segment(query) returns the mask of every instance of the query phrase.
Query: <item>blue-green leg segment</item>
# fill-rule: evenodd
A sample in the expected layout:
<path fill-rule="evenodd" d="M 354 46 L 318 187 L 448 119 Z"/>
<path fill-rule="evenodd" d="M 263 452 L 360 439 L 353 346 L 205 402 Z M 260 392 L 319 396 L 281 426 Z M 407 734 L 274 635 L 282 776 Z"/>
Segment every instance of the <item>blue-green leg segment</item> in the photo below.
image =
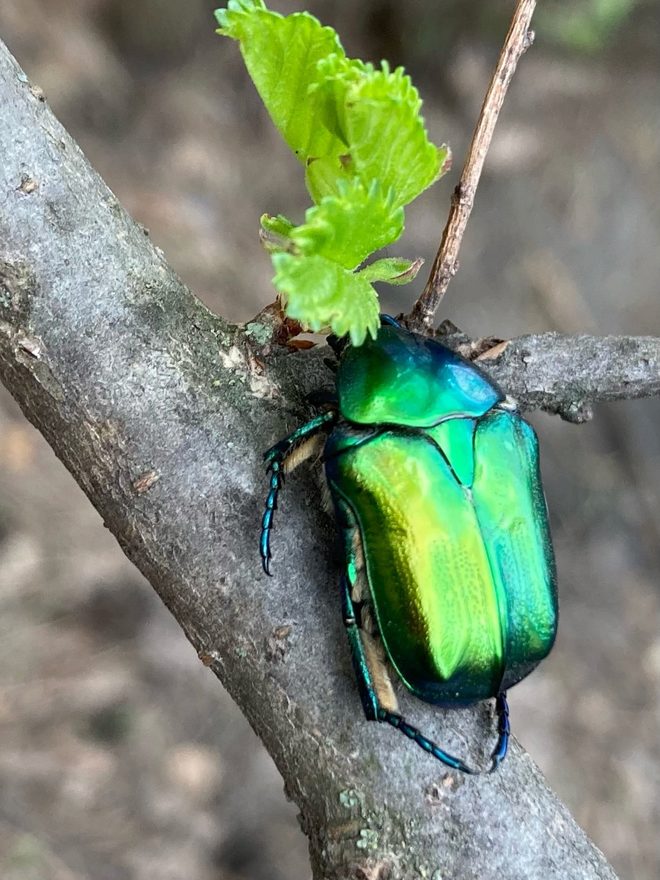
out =
<path fill-rule="evenodd" d="M 498 742 L 496 747 L 492 754 L 492 765 L 489 772 L 494 772 L 505 758 L 508 750 L 510 735 L 510 727 L 508 702 L 506 692 L 502 692 L 497 696 L 496 703 L 496 708 L 498 719 Z"/>
<path fill-rule="evenodd" d="M 269 569 L 272 556 L 270 545 L 270 537 L 273 524 L 274 512 L 277 508 L 277 498 L 284 481 L 284 463 L 286 459 L 300 443 L 316 434 L 335 421 L 337 417 L 337 412 L 333 410 L 321 414 L 298 428 L 285 438 L 273 446 L 263 455 L 267 466 L 267 472 L 270 476 L 270 484 L 262 520 L 260 544 L 260 552 L 264 571 L 268 575 L 272 574 Z"/>
<path fill-rule="evenodd" d="M 342 615 L 350 646 L 353 665 L 357 680 L 360 697 L 367 720 L 375 720 L 389 724 L 417 744 L 420 748 L 451 768 L 470 775 L 475 775 L 481 772 L 470 767 L 458 758 L 447 752 L 412 725 L 402 716 L 381 706 L 373 682 L 360 633 L 358 616 L 352 597 L 352 590 L 358 577 L 356 554 L 352 538 L 357 527 L 352 511 L 342 503 L 338 511 L 346 561 L 346 569 L 341 578 Z M 491 757 L 492 763 L 489 772 L 495 771 L 506 755 L 510 736 L 509 713 L 507 698 L 504 692 L 497 696 L 496 707 L 498 719 L 498 741 Z"/>
<path fill-rule="evenodd" d="M 354 604 L 352 600 L 347 576 L 343 574 L 341 580 L 342 612 L 351 652 L 351 656 L 356 677 L 360 696 L 366 718 L 370 721 L 377 720 L 380 706 L 373 684 L 362 642 Z"/>

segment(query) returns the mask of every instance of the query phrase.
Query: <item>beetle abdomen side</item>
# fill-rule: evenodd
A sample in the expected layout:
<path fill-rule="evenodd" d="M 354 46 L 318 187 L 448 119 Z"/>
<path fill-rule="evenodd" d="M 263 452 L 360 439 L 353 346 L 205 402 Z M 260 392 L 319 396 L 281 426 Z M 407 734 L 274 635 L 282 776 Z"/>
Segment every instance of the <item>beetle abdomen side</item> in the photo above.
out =
<path fill-rule="evenodd" d="M 426 436 L 390 431 L 327 462 L 326 469 L 331 489 L 351 507 L 359 523 L 370 587 L 379 630 L 389 658 L 405 684 L 420 698 L 437 703 L 472 702 L 496 694 L 503 674 L 503 643 L 497 594 L 474 508 L 463 486 L 458 483 L 439 449 Z"/>

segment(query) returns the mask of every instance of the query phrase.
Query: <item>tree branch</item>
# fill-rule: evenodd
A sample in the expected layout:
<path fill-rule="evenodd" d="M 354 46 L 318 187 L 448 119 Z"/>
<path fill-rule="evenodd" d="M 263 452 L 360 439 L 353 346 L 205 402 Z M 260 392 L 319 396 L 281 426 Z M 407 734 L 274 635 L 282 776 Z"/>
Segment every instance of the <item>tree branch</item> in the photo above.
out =
<path fill-rule="evenodd" d="M 392 731 L 363 721 L 340 617 L 336 566 L 327 537 L 331 527 L 321 514 L 310 477 L 293 477 L 278 516 L 273 579 L 261 576 L 256 543 L 265 485 L 260 452 L 304 417 L 303 393 L 333 381 L 321 352 L 256 351 L 257 327 L 248 334 L 210 314 L 188 291 L 91 168 L 4 47 L 0 48 L 0 377 L 78 481 L 127 554 L 144 573 L 175 616 L 200 657 L 223 682 L 271 753 L 300 809 L 316 880 L 410 880 L 418 878 L 558 880 L 562 878 L 615 878 L 611 868 L 546 785 L 538 770 L 516 742 L 504 767 L 494 776 L 470 779 L 452 775 Z M 579 340 L 548 335 L 516 341 L 497 359 L 482 362 L 521 402 L 566 412 L 597 400 L 659 392 L 660 383 L 659 340 Z M 483 762 L 489 748 L 482 733 L 492 727 L 492 711 L 484 705 L 461 711 L 443 711 L 410 700 L 414 721 L 473 762 Z"/>
<path fill-rule="evenodd" d="M 652 337 L 569 335 L 551 332 L 535 336 L 523 336 L 509 341 L 483 340 L 472 342 L 460 331 L 439 337 L 443 342 L 479 364 L 526 410 L 540 409 L 574 423 L 581 423 L 591 419 L 593 404 L 621 400 L 660 396 L 660 339 Z"/>
<path fill-rule="evenodd" d="M 530 28 L 531 21 L 537 0 L 518 0 L 510 28 L 489 85 L 474 133 L 460 181 L 453 194 L 449 217 L 426 286 L 415 304 L 407 322 L 410 328 L 422 332 L 432 327 L 435 314 L 453 277 L 459 269 L 458 256 L 464 234 L 474 203 L 476 193 L 485 160 L 508 88 L 521 57 L 531 44 L 534 36 Z"/>

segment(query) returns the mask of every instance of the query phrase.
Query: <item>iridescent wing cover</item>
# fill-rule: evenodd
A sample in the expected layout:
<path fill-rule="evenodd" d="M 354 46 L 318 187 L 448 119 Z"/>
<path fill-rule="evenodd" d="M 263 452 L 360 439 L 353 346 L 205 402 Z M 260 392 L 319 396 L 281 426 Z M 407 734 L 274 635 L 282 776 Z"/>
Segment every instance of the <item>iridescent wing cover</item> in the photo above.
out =
<path fill-rule="evenodd" d="M 472 494 L 484 544 L 487 550 L 502 613 L 502 630 L 505 635 L 505 669 L 501 689 L 506 689 L 525 677 L 550 651 L 555 639 L 558 613 L 556 571 L 546 503 L 541 481 L 537 436 L 532 428 L 519 414 L 494 411 L 479 421 L 475 436 L 475 477 Z"/>
<path fill-rule="evenodd" d="M 433 703 L 467 703 L 491 697 L 528 674 L 551 649 L 556 630 L 557 608 L 554 562 L 538 465 L 537 441 L 532 428 L 517 414 L 496 409 L 478 418 L 453 418 L 429 430 L 384 429 L 356 444 L 342 435 L 354 433 L 350 427 L 335 429 L 326 446 L 326 472 L 335 503 L 350 506 L 359 524 L 374 610 L 388 657 L 408 688 L 421 698 Z"/>

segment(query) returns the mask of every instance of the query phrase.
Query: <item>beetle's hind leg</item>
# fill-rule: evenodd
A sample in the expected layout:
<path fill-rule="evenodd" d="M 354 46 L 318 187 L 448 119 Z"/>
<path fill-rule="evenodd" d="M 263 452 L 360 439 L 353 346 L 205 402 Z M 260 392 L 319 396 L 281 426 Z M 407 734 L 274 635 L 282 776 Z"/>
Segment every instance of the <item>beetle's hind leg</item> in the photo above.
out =
<path fill-rule="evenodd" d="M 496 698 L 496 709 L 498 720 L 498 742 L 491 756 L 492 764 L 489 772 L 494 772 L 502 762 L 506 756 L 508 749 L 510 733 L 509 709 L 506 691 L 502 691 Z"/>
<path fill-rule="evenodd" d="M 354 670 L 356 674 L 360 696 L 367 720 L 388 723 L 412 740 L 424 750 L 451 768 L 470 774 L 475 772 L 459 759 L 452 756 L 426 737 L 416 728 L 408 723 L 400 713 L 383 662 L 383 671 L 387 681 L 387 687 L 394 698 L 394 706 L 386 707 L 378 696 L 383 687 L 383 678 L 377 686 L 379 675 L 378 667 L 373 666 L 374 657 L 369 658 L 366 647 L 365 634 L 359 627 L 356 610 L 351 595 L 348 573 L 343 573 L 341 581 L 343 621 L 345 625 L 350 646 Z"/>
<path fill-rule="evenodd" d="M 270 561 L 272 557 L 270 546 L 270 537 L 273 524 L 274 512 L 277 508 L 278 495 L 284 481 L 284 476 L 313 455 L 320 452 L 324 440 L 318 433 L 336 420 L 338 414 L 334 409 L 323 413 L 306 423 L 269 449 L 264 455 L 270 477 L 270 484 L 262 520 L 260 544 L 260 552 L 263 568 L 266 574 L 270 575 Z"/>
<path fill-rule="evenodd" d="M 373 720 L 390 724 L 414 742 L 421 748 L 449 767 L 472 775 L 475 771 L 422 734 L 417 728 L 407 722 L 400 712 L 387 669 L 382 643 L 370 629 L 375 629 L 368 606 L 364 604 L 367 594 L 366 576 L 359 532 L 352 511 L 342 505 L 339 509 L 346 561 L 346 569 L 341 579 L 342 614 L 347 633 L 361 700 L 367 720 Z"/>

